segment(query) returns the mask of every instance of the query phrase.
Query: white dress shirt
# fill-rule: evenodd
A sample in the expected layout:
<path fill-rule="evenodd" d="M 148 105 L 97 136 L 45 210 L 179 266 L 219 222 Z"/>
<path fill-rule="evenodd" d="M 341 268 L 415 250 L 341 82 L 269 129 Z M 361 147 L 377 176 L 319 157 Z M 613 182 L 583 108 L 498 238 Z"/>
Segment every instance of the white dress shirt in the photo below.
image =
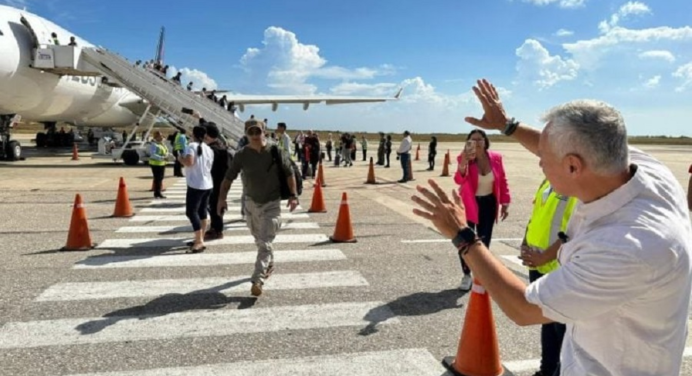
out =
<path fill-rule="evenodd" d="M 685 191 L 668 168 L 657 160 L 637 149 L 630 148 L 630 163 L 637 168 L 629 182 L 602 198 L 587 204 L 579 203 L 568 226 L 569 241 L 561 247 L 558 256 L 560 268 L 529 285 L 524 293 L 528 301 L 541 307 L 545 317 L 568 325 L 561 351 L 561 375 L 607 375 L 611 376 L 678 375 L 686 342 L 691 286 L 691 266 L 692 232 Z"/>
<path fill-rule="evenodd" d="M 400 154 L 409 153 L 412 147 L 412 138 L 409 136 L 405 136 L 402 140 L 399 147 L 398 153 Z"/>

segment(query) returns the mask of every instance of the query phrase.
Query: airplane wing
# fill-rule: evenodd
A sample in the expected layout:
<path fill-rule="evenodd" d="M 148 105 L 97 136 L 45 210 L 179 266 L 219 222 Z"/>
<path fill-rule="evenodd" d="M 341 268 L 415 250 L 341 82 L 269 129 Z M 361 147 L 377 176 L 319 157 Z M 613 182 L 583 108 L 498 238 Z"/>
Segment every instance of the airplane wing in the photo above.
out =
<path fill-rule="evenodd" d="M 392 97 L 367 97 L 345 96 L 308 96 L 304 97 L 300 96 L 285 95 L 281 96 L 267 95 L 227 95 L 226 97 L 228 102 L 240 107 L 241 112 L 244 110 L 244 105 L 265 104 L 271 104 L 273 112 L 277 109 L 279 104 L 303 104 L 303 109 L 307 110 L 310 104 L 316 104 L 324 102 L 327 105 L 355 103 L 382 102 L 396 100 L 400 98 L 403 89 L 401 89 Z"/>

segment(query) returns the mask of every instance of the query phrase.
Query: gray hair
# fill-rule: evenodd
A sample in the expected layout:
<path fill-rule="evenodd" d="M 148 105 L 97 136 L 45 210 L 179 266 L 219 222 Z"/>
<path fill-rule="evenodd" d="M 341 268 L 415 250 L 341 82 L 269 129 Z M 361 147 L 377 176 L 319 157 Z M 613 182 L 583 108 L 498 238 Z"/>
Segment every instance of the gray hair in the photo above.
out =
<path fill-rule="evenodd" d="M 627 170 L 629 161 L 627 138 L 627 133 L 623 117 L 615 108 L 603 102 L 592 100 L 576 100 L 552 108 L 542 117 L 542 121 L 550 123 L 550 127 L 546 128 L 552 150 L 561 158 L 570 153 L 577 154 L 584 160 L 589 169 L 600 175 L 614 175 Z"/>

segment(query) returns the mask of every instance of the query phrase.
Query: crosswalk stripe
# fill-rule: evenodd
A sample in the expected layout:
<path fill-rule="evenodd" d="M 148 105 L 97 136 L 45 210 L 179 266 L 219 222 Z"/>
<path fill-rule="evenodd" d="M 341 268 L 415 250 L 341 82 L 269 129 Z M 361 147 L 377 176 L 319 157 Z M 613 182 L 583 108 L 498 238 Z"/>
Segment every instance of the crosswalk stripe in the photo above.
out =
<path fill-rule="evenodd" d="M 193 238 L 146 238 L 142 239 L 107 239 L 95 247 L 101 249 L 126 248 L 154 248 L 158 247 L 167 248 L 186 246 L 186 242 L 191 241 Z M 323 234 L 277 234 L 273 242 L 274 244 L 287 243 L 314 243 L 327 241 L 328 237 Z M 255 243 L 254 237 L 250 235 L 240 235 L 238 236 L 227 236 L 221 239 L 205 241 L 205 245 L 251 244 Z"/>
<path fill-rule="evenodd" d="M 184 214 L 186 209 L 185 207 L 165 207 L 161 208 L 152 207 L 148 208 L 144 208 L 139 212 L 144 213 L 173 213 L 180 214 L 180 213 Z M 282 205 L 281 210 L 284 212 L 290 212 L 290 208 Z M 241 210 L 240 206 L 235 207 L 229 207 L 228 210 Z M 301 206 L 297 206 L 295 210 L 303 210 Z"/>
<path fill-rule="evenodd" d="M 74 265 L 73 269 L 129 268 L 166 267 L 211 266 L 249 264 L 254 264 L 257 257 L 257 251 L 249 252 L 215 253 L 189 254 L 174 254 L 150 256 L 145 255 L 129 256 L 95 256 L 79 261 Z M 331 261 L 341 261 L 347 259 L 341 250 L 335 249 L 313 249 L 309 250 L 286 250 L 274 251 L 277 266 L 285 263 Z"/>
<path fill-rule="evenodd" d="M 175 233 L 192 232 L 192 228 L 191 224 L 186 226 L 132 226 L 122 227 L 115 231 L 117 233 Z M 312 222 L 289 222 L 281 225 L 280 231 L 286 230 L 309 229 L 319 229 L 319 224 Z M 236 231 L 249 230 L 246 222 L 238 222 L 225 225 L 225 231 Z"/>
<path fill-rule="evenodd" d="M 225 336 L 242 333 L 254 333 L 341 327 L 395 324 L 400 322 L 385 302 L 355 302 L 307 305 L 235 310 L 196 310 L 192 312 L 179 312 L 162 315 L 96 317 L 33 321 L 27 322 L 7 322 L 0 329 L 0 348 L 8 349 L 17 348 L 32 348 L 46 346 L 76 345 L 115 342 Z"/>
<path fill-rule="evenodd" d="M 70 301 L 123 298 L 137 298 L 157 296 L 162 296 L 168 294 L 198 294 L 221 293 L 227 296 L 229 293 L 248 292 L 251 286 L 250 276 L 232 276 L 230 277 L 178 279 L 144 280 L 135 280 L 111 282 L 91 282 L 59 283 L 50 287 L 37 297 L 35 301 Z M 265 290 L 295 290 L 340 287 L 353 287 L 368 286 L 368 283 L 361 274 L 355 271 L 330 271 L 326 272 L 287 274 L 273 274 L 264 285 Z"/>
<path fill-rule="evenodd" d="M 386 375 L 409 376 L 437 376 L 447 374 L 440 361 L 434 358 L 428 350 L 420 348 L 395 350 L 337 354 L 284 359 L 275 359 L 255 361 L 245 361 L 234 363 L 210 364 L 195 366 L 116 372 L 83 374 L 70 376 L 220 376 L 254 376 L 264 374 L 279 375 L 283 376 L 294 375 L 327 376 L 341 375 L 358 376 L 381 376 Z"/>
<path fill-rule="evenodd" d="M 134 215 L 130 220 L 130 222 L 143 222 L 166 221 L 190 221 L 185 215 L 153 215 L 149 216 L 145 215 Z M 281 213 L 281 219 L 306 219 L 310 218 L 307 213 Z M 224 216 L 224 220 L 237 220 L 242 219 L 242 216 L 239 214 L 227 214 Z"/>
<path fill-rule="evenodd" d="M 185 194 L 187 191 L 187 187 L 175 187 L 173 188 L 167 188 L 164 192 L 170 193 Z M 229 189 L 229 194 L 234 193 L 232 194 L 237 194 L 239 195 L 243 193 L 242 189 L 231 189 L 230 191 Z"/>

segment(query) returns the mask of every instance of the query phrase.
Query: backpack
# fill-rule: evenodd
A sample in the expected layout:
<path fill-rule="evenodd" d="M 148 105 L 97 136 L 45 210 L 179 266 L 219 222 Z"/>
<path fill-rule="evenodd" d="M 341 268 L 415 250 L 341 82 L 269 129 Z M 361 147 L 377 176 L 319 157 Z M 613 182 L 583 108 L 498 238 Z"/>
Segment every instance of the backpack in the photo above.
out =
<path fill-rule="evenodd" d="M 277 145 L 271 145 L 271 152 L 273 160 L 278 166 L 278 176 L 280 184 L 281 198 L 283 200 L 287 200 L 290 196 L 290 189 L 288 185 L 287 178 L 283 169 L 282 157 L 280 154 L 279 149 Z M 288 158 L 289 163 L 291 164 L 293 168 L 296 185 L 296 195 L 299 196 L 302 194 L 303 187 L 303 183 L 302 176 L 298 167 L 296 163 L 292 158 Z"/>

